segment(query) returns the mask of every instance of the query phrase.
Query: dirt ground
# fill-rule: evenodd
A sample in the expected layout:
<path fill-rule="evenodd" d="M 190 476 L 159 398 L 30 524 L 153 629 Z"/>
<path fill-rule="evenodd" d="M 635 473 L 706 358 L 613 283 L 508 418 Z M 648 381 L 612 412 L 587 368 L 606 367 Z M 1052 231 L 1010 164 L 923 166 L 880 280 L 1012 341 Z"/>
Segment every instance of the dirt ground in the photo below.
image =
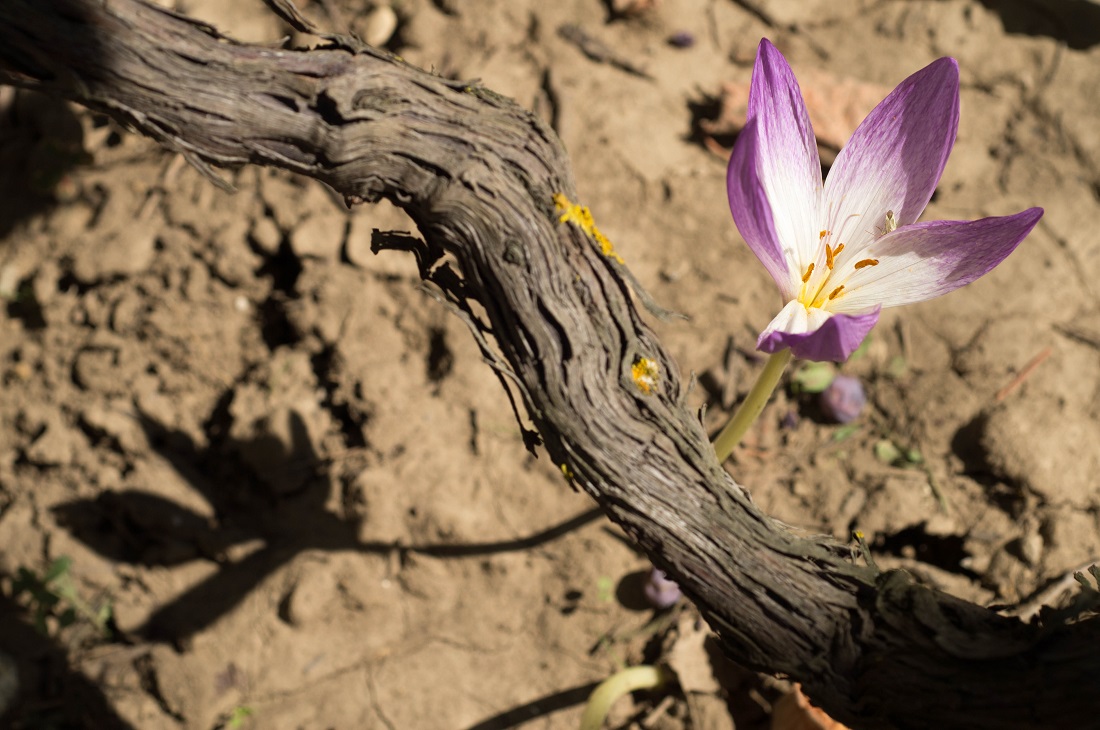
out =
<path fill-rule="evenodd" d="M 385 204 L 348 211 L 321 185 L 253 167 L 223 173 L 238 191 L 226 195 L 177 157 L 99 116 L 64 103 L 4 88 L 0 95 L 0 691 L 1 725 L 18 728 L 352 728 L 425 729 L 574 728 L 590 686 L 623 665 L 675 657 L 687 692 L 646 695 L 615 708 L 618 727 L 763 728 L 784 684 L 707 659 L 707 641 L 688 605 L 658 614 L 639 597 L 648 562 L 546 459 L 528 456 L 504 392 L 460 322 L 421 289 L 411 257 L 370 251 L 371 229 L 415 230 L 402 212 Z M 828 158 L 862 115 L 896 83 L 940 55 L 958 58 L 963 86 L 959 140 L 926 218 L 970 219 L 1042 206 L 1047 214 L 1021 248 L 990 276 L 942 299 L 884 314 L 865 351 L 842 368 L 865 382 L 870 406 L 852 427 L 827 423 L 812 396 L 784 391 L 728 466 L 768 512 L 797 527 L 843 537 L 862 530 L 880 566 L 900 566 L 959 596 L 1026 615 L 1070 590 L 1073 572 L 1100 558 L 1100 134 L 1100 3 L 983 0 L 649 0 L 616 17 L 601 0 L 394 0 L 396 32 L 371 0 L 329 0 L 304 7 L 321 25 L 377 35 L 409 61 L 444 75 L 481 81 L 553 121 L 572 157 L 582 200 L 655 300 L 690 317 L 654 326 L 699 383 L 691 396 L 716 430 L 761 366 L 752 345 L 781 302 L 732 224 L 724 194 L 725 157 L 759 37 L 768 36 L 787 54 L 810 100 Z M 244 41 L 303 43 L 256 1 L 180 0 L 174 6 Z M 559 29 L 571 23 L 601 45 L 588 56 Z"/>

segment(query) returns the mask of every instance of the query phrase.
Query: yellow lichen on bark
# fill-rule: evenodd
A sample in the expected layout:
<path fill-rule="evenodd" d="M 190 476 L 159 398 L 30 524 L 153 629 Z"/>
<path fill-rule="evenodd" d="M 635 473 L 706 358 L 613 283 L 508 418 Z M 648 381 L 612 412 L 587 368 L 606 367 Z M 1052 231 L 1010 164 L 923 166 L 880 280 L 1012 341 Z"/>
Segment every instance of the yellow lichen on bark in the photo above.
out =
<path fill-rule="evenodd" d="M 559 219 L 562 223 L 573 223 L 590 236 L 599 244 L 604 255 L 612 258 L 621 264 L 625 263 L 621 256 L 615 252 L 613 244 L 596 226 L 589 208 L 573 203 L 564 195 L 556 192 L 553 196 L 553 200 L 558 211 L 563 212 Z"/>
<path fill-rule="evenodd" d="M 632 379 L 640 391 L 647 395 L 651 394 L 656 387 L 659 377 L 659 365 L 656 361 L 644 357 L 640 357 L 632 364 Z"/>

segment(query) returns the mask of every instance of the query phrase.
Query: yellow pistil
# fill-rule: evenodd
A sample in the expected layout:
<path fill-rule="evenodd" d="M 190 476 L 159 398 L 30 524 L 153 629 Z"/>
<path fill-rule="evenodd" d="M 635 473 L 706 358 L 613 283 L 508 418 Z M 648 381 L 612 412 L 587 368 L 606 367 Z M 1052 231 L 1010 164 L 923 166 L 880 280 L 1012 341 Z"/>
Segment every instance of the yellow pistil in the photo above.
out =
<path fill-rule="evenodd" d="M 879 261 L 875 259 L 868 258 L 855 263 L 854 269 L 858 270 L 867 267 L 878 265 Z"/>
<path fill-rule="evenodd" d="M 810 263 L 802 277 L 802 281 L 804 284 L 808 282 L 813 272 L 815 267 L 814 263 Z"/>

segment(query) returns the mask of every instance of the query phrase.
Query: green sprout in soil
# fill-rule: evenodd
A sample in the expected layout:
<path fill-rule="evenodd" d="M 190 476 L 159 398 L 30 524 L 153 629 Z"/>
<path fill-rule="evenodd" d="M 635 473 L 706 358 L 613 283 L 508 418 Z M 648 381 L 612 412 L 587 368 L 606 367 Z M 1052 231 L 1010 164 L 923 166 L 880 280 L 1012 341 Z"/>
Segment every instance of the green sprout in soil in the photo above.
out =
<path fill-rule="evenodd" d="M 245 726 L 255 713 L 254 709 L 247 705 L 239 705 L 234 707 L 225 719 L 216 727 L 226 730 L 239 730 Z"/>
<path fill-rule="evenodd" d="M 623 669 L 602 682 L 592 693 L 583 713 L 579 730 L 600 730 L 614 702 L 623 696 L 634 691 L 659 689 L 671 679 L 669 672 L 661 667 L 649 665 L 641 665 Z"/>
<path fill-rule="evenodd" d="M 104 638 L 110 638 L 112 634 L 109 624 L 112 616 L 112 607 L 110 601 L 106 600 L 96 606 L 84 600 L 79 594 L 70 571 L 72 560 L 65 555 L 53 561 L 41 575 L 25 567 L 19 568 L 12 584 L 12 597 L 17 598 L 26 593 L 36 629 L 43 634 L 48 634 L 47 620 L 51 617 L 55 618 L 59 627 L 63 629 L 74 624 L 81 617 L 93 625 Z"/>

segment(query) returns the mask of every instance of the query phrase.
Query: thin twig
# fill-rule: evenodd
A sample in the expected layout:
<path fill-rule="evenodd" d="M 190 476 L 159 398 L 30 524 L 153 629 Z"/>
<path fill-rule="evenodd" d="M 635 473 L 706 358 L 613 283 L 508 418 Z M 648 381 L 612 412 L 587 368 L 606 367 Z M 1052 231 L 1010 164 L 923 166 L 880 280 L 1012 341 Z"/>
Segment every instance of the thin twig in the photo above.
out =
<path fill-rule="evenodd" d="M 1052 347 L 1047 346 L 1029 361 L 1013 380 L 1003 387 L 995 394 L 995 402 L 1001 402 L 1024 382 L 1038 367 L 1043 362 L 1052 354 Z"/>
<path fill-rule="evenodd" d="M 624 57 L 609 46 L 592 35 L 580 26 L 576 24 L 566 24 L 558 27 L 558 35 L 578 48 L 588 58 L 599 63 L 605 63 L 626 72 L 650 80 L 654 78 L 642 68 Z"/>

